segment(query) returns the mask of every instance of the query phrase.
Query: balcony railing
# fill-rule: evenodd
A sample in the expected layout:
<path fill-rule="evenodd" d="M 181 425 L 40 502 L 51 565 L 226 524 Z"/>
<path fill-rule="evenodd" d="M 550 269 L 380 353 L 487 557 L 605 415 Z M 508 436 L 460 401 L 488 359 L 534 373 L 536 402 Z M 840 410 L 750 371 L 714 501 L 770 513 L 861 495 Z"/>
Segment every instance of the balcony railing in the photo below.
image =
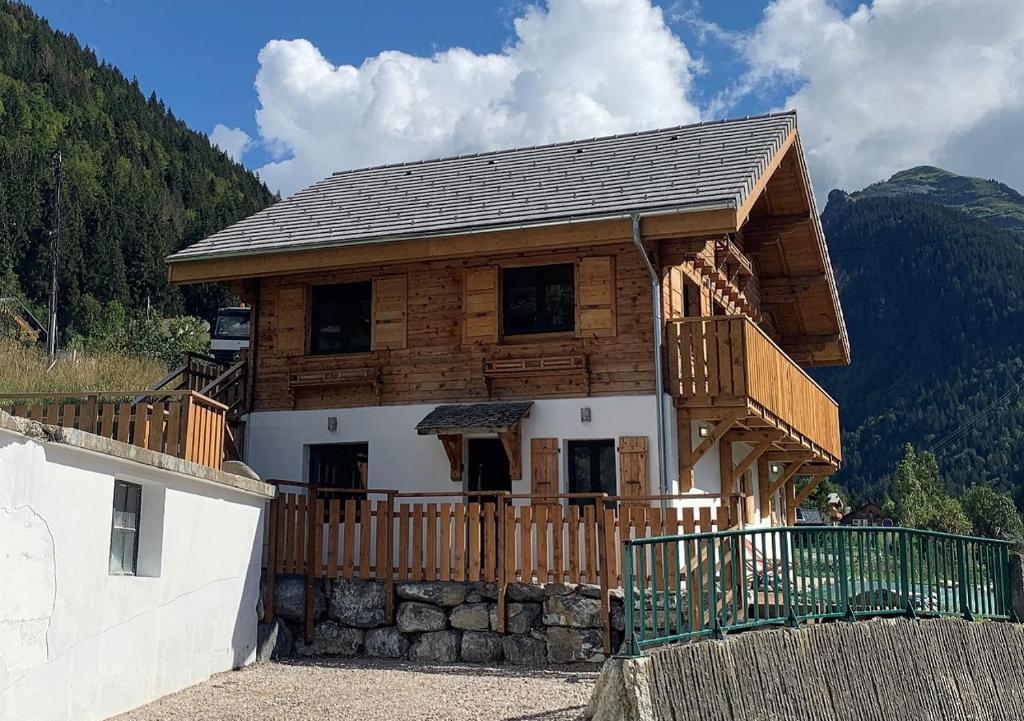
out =
<path fill-rule="evenodd" d="M 225 432 L 225 405 L 191 390 L 167 391 L 132 391 L 80 393 L 24 393 L 0 394 L 0 409 L 13 415 L 67 428 L 73 428 L 218 469 L 222 467 Z"/>
<path fill-rule="evenodd" d="M 717 316 L 672 321 L 667 324 L 668 367 L 670 391 L 680 406 L 695 409 L 748 408 L 791 435 L 823 452 L 837 463 L 841 458 L 838 406 L 835 401 L 776 345 L 755 323 L 742 316 Z"/>

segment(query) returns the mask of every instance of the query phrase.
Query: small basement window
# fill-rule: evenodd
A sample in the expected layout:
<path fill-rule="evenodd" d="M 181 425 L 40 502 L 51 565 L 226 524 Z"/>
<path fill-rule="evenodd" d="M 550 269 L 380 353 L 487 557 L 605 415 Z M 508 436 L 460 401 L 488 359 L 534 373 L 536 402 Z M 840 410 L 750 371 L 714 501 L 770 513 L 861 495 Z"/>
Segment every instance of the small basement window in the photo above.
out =
<path fill-rule="evenodd" d="M 312 308 L 310 353 L 315 354 L 335 354 L 365 352 L 370 351 L 371 337 L 372 282 L 363 282 L 316 286 L 312 290 Z"/>
<path fill-rule="evenodd" d="M 114 488 L 109 567 L 109 573 L 113 575 L 137 575 L 142 489 L 141 485 L 115 480 Z"/>
<path fill-rule="evenodd" d="M 580 441 L 568 441 L 568 493 L 605 493 L 611 496 L 617 495 L 616 463 L 615 442 L 611 439 L 606 440 Z M 593 501 L 589 499 L 574 499 L 569 502 L 578 505 L 590 505 Z"/>
<path fill-rule="evenodd" d="M 566 264 L 507 268 L 502 271 L 503 307 L 503 331 L 505 335 L 516 335 L 570 331 L 575 330 L 575 306 L 574 265 Z"/>

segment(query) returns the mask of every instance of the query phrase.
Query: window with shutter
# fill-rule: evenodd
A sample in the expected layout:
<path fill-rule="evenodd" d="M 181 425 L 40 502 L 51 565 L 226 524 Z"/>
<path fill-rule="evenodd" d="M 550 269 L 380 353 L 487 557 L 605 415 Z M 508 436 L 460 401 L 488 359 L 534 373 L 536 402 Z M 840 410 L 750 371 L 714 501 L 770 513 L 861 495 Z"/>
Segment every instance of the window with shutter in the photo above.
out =
<path fill-rule="evenodd" d="M 580 337 L 607 337 L 616 335 L 615 284 L 615 257 L 588 257 L 581 260 L 578 267 L 578 315 L 577 332 Z"/>
<path fill-rule="evenodd" d="M 277 301 L 276 343 L 278 351 L 283 355 L 288 356 L 302 355 L 305 349 L 306 315 L 306 289 L 302 287 L 286 287 L 279 290 Z"/>
<path fill-rule="evenodd" d="M 498 341 L 498 281 L 497 268 L 493 267 L 466 269 L 464 277 L 464 299 L 463 306 L 464 322 L 463 337 L 466 344 L 479 342 L 494 343 Z"/>
<path fill-rule="evenodd" d="M 407 276 L 403 274 L 378 278 L 374 280 L 372 309 L 373 315 L 373 337 L 372 346 L 374 350 L 386 350 L 403 349 L 407 347 Z"/>
<path fill-rule="evenodd" d="M 531 443 L 531 495 L 552 495 L 559 493 L 559 449 L 558 438 L 532 438 Z M 557 503 L 557 499 L 553 498 L 533 500 L 533 504 L 544 503 Z"/>
<path fill-rule="evenodd" d="M 620 473 L 620 487 L 621 495 L 625 497 L 642 497 L 650 495 L 648 468 L 648 437 L 620 437 L 618 445 Z M 642 500 L 638 503 L 646 505 Z"/>

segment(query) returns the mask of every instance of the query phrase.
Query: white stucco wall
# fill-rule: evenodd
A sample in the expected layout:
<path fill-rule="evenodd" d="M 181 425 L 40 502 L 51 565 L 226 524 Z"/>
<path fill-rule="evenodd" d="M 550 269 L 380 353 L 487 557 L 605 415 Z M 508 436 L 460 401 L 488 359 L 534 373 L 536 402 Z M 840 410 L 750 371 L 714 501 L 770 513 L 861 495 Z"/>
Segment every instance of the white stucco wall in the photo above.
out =
<path fill-rule="evenodd" d="M 59 443 L 38 441 L 0 428 L 0 721 L 101 720 L 203 680 L 211 674 L 248 664 L 254 657 L 264 497 L 224 485 Z M 147 576 L 113 576 L 108 573 L 114 479 L 143 485 L 139 572 Z"/>
<path fill-rule="evenodd" d="M 415 425 L 439 404 L 260 412 L 249 415 L 247 426 L 247 463 L 265 479 L 308 481 L 308 445 L 366 442 L 369 450 L 368 483 L 371 488 L 416 492 L 463 490 L 465 485 L 450 481 L 448 461 L 437 437 L 417 435 Z M 571 440 L 617 439 L 622 436 L 646 436 L 649 440 L 649 466 L 650 494 L 658 494 L 658 473 L 657 436 L 654 394 L 581 398 L 536 400 L 529 416 L 523 423 L 523 480 L 513 482 L 513 493 L 530 492 L 530 438 L 559 438 L 562 449 L 561 490 L 566 492 L 567 464 L 566 443 Z M 708 453 L 696 470 L 695 493 L 719 493 L 717 448 Z M 667 469 L 670 489 L 674 493 L 678 487 L 678 452 L 675 417 L 671 399 L 665 395 L 669 436 Z M 590 408 L 591 422 L 581 422 L 581 408 Z M 337 417 L 337 431 L 328 431 L 328 417 Z"/>

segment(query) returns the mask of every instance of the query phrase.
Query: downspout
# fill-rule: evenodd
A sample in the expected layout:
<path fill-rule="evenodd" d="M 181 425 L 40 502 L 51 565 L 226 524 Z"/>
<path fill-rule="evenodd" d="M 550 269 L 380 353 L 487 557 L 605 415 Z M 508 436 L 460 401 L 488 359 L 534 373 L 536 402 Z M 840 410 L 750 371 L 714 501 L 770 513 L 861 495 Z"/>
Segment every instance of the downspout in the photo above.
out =
<path fill-rule="evenodd" d="M 664 402 L 663 351 L 663 327 L 661 281 L 660 274 L 653 265 L 643 245 L 640 223 L 641 217 L 639 213 L 632 213 L 631 217 L 632 225 L 632 239 L 638 250 L 650 278 L 652 294 L 653 326 L 653 352 L 655 364 L 655 380 L 658 470 L 660 495 L 664 496 L 669 494 L 667 453 L 668 448 Z M 661 505 L 666 506 L 666 500 L 662 498 Z"/>

